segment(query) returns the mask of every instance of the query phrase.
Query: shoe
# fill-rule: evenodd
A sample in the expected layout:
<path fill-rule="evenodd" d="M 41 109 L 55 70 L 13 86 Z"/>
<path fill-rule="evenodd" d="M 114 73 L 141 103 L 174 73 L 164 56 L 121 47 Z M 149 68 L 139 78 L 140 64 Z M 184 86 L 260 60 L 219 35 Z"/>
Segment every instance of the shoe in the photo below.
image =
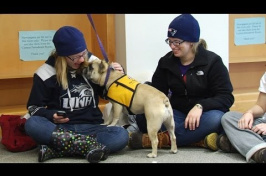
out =
<path fill-rule="evenodd" d="M 218 149 L 216 142 L 217 140 L 218 134 L 216 133 L 212 133 L 208 135 L 207 135 L 204 140 L 204 143 L 206 147 L 214 151 L 217 151 Z"/>
<path fill-rule="evenodd" d="M 49 159 L 55 158 L 59 158 L 64 157 L 63 153 L 60 151 L 55 151 L 55 150 L 51 148 L 46 145 L 40 145 L 40 149 L 38 155 L 38 162 L 43 162 Z"/>
<path fill-rule="evenodd" d="M 87 162 L 93 163 L 97 163 L 103 158 L 104 154 L 103 150 L 98 148 L 92 150 L 90 150 L 86 157 L 86 159 L 89 161 Z"/>
<path fill-rule="evenodd" d="M 147 133 L 135 132 L 131 133 L 130 133 L 128 145 L 128 147 L 132 149 L 136 149 L 151 148 L 151 142 Z M 165 132 L 159 132 L 158 135 L 158 140 L 159 140 L 158 144 L 158 148 L 170 148 L 171 146 L 170 138 L 167 131 Z"/>
<path fill-rule="evenodd" d="M 252 158 L 256 163 L 265 163 L 266 161 L 266 148 L 263 148 L 254 153 L 254 156 L 253 154 Z"/>
<path fill-rule="evenodd" d="M 224 134 L 220 134 L 217 139 L 216 144 L 218 148 L 225 152 L 230 153 L 236 153 L 237 151 L 233 146 L 226 135 Z"/>
<path fill-rule="evenodd" d="M 129 133 L 129 136 L 128 147 L 132 149 L 139 149 L 143 148 L 142 143 L 142 135 L 146 135 L 139 132 L 134 133 L 133 131 L 133 133 Z"/>
<path fill-rule="evenodd" d="M 216 146 L 216 142 L 218 135 L 217 133 L 212 133 L 208 135 L 204 138 L 204 139 L 196 143 L 194 143 L 188 146 L 199 147 L 210 149 L 214 151 L 217 151 L 218 149 L 217 144 Z"/>
<path fill-rule="evenodd" d="M 110 153 L 110 150 L 105 146 L 101 149 L 105 152 L 104 153 L 100 160 L 103 161 L 107 159 Z"/>

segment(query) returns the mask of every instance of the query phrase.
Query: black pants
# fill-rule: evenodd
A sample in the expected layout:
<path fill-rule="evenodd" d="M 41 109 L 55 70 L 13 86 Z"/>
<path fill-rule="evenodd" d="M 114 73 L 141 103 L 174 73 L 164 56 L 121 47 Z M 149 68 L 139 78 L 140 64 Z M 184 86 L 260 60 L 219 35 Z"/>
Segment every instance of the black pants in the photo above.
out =
<path fill-rule="evenodd" d="M 138 126 L 140 131 L 143 133 L 147 133 L 147 123 L 146 118 L 144 114 L 138 114 L 140 115 L 136 115 L 136 122 Z"/>

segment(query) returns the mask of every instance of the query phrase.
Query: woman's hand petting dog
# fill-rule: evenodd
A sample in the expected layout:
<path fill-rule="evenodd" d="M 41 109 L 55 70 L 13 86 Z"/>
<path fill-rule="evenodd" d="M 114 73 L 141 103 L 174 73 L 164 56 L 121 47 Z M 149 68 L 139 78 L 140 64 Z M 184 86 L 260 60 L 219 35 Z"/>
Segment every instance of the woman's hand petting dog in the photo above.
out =
<path fill-rule="evenodd" d="M 112 62 L 111 65 L 114 69 L 115 70 L 117 70 L 121 72 L 122 73 L 124 73 L 124 69 L 123 68 L 120 64 L 116 62 Z"/>

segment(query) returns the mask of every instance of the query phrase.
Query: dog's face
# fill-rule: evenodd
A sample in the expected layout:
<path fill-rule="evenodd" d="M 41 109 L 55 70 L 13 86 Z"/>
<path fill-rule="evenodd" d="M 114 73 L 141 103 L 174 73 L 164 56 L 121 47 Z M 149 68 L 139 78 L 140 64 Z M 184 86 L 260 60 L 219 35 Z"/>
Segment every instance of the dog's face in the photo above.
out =
<path fill-rule="evenodd" d="M 96 59 L 89 63 L 88 67 L 86 67 L 83 69 L 83 73 L 86 78 L 91 80 L 93 83 L 98 84 L 102 86 L 103 83 L 101 83 L 101 79 L 103 75 L 104 74 L 105 74 L 108 68 L 108 63 L 106 61 L 102 60 L 100 60 Z"/>

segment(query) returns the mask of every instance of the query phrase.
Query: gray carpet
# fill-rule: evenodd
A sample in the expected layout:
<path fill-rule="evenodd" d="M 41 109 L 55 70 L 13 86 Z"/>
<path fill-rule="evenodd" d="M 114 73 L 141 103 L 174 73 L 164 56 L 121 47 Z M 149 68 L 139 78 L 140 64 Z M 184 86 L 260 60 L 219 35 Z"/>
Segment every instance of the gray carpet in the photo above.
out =
<path fill-rule="evenodd" d="M 237 153 L 226 153 L 219 151 L 214 152 L 207 149 L 201 148 L 193 148 L 185 147 L 179 148 L 177 154 L 171 154 L 168 149 L 158 149 L 158 154 L 157 158 L 147 158 L 146 155 L 152 150 L 149 149 L 132 150 L 126 147 L 125 149 L 120 152 L 110 155 L 107 160 L 99 162 L 102 163 L 247 163 L 244 157 Z M 38 148 L 28 151 L 15 153 L 7 151 L 4 146 L 0 143 L 0 163 L 38 163 Z M 45 163 L 88 163 L 87 159 L 79 158 L 57 158 L 55 159 L 51 159 L 44 162 Z"/>

